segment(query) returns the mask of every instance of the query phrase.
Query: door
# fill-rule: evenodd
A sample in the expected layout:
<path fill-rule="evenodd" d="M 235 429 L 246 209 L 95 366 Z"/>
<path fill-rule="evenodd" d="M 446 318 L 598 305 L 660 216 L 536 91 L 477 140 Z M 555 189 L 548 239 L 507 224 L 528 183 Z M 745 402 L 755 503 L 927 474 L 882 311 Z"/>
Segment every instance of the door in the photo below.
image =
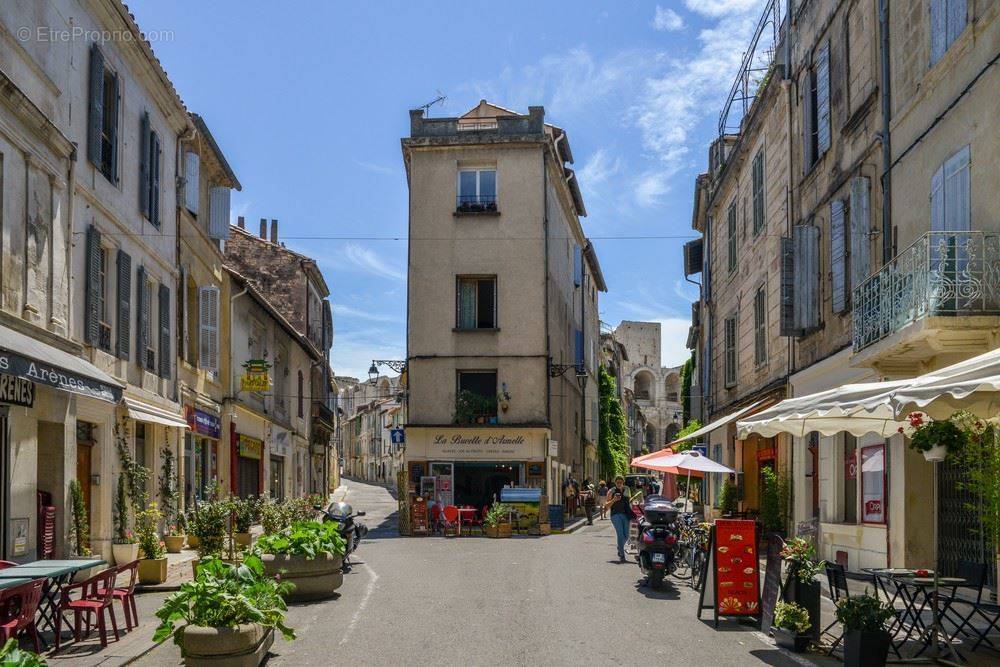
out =
<path fill-rule="evenodd" d="M 453 504 L 454 492 L 454 475 L 452 463 L 430 463 L 430 475 L 437 478 L 437 488 L 438 496 L 437 500 L 443 505 L 449 505 Z"/>
<path fill-rule="evenodd" d="M 91 507 L 91 477 L 92 443 L 83 443 L 77 442 L 76 478 L 79 482 L 81 487 L 88 518 L 92 516 Z"/>
<path fill-rule="evenodd" d="M 984 538 L 984 527 L 980 519 L 982 508 L 982 499 L 972 491 L 964 487 L 968 477 L 968 471 L 960 465 L 947 460 L 937 464 L 937 501 L 938 567 L 944 576 L 957 576 L 958 561 L 963 560 L 982 563 L 993 563 L 988 543 Z M 987 585 L 995 586 L 996 567 L 987 567 Z"/>
<path fill-rule="evenodd" d="M 239 457 L 238 462 L 237 477 L 238 481 L 237 486 L 237 493 L 240 497 L 245 498 L 258 494 L 259 479 L 258 477 L 259 473 L 258 468 L 259 464 L 258 460 L 245 457 Z"/>

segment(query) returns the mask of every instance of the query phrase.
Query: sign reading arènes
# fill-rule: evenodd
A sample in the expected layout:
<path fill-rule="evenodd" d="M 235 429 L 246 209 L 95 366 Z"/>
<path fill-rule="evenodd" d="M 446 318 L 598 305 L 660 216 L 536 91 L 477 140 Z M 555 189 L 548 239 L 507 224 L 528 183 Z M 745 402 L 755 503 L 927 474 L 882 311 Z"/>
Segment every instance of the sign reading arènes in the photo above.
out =
<path fill-rule="evenodd" d="M 29 380 L 5 373 L 0 373 L 0 403 L 6 403 L 31 408 L 34 402 L 35 387 L 33 382 Z"/>
<path fill-rule="evenodd" d="M 0 351 L 0 373 L 31 382 L 54 387 L 61 390 L 79 394 L 114 403 L 121 400 L 122 392 L 121 388 L 106 384 L 97 380 L 86 377 L 59 367 L 37 361 L 6 351 Z"/>
<path fill-rule="evenodd" d="M 544 460 L 548 431 L 544 429 L 529 429 L 479 428 L 475 429 L 427 428 L 409 426 L 406 430 L 407 449 L 411 458 L 466 460 Z"/>

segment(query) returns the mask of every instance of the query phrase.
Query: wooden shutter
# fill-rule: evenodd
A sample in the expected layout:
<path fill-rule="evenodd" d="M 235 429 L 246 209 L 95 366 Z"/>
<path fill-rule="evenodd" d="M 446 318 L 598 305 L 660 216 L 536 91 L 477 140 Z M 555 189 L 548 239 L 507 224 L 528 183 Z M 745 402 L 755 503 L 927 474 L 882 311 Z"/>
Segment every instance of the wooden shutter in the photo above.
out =
<path fill-rule="evenodd" d="M 724 321 L 724 383 L 727 388 L 736 385 L 736 367 L 737 363 L 736 344 L 736 317 L 728 318 Z"/>
<path fill-rule="evenodd" d="M 209 227 L 208 229 L 210 238 L 218 240 L 223 240 L 228 239 L 229 235 L 230 205 L 230 198 L 231 190 L 227 187 L 213 187 L 210 191 Z"/>
<path fill-rule="evenodd" d="M 763 150 L 760 150 L 754 158 L 752 166 L 752 190 L 753 231 L 756 236 L 764 227 L 764 157 Z"/>
<path fill-rule="evenodd" d="M 859 286 L 868 278 L 870 271 L 870 239 L 871 223 L 869 178 L 865 177 L 856 177 L 851 180 L 850 201 L 850 268 L 851 284 L 853 288 Z"/>
<path fill-rule="evenodd" d="M 931 231 L 945 231 L 945 225 L 944 177 L 944 170 L 943 165 L 933 175 L 931 181 L 930 203 L 931 223 Z"/>
<path fill-rule="evenodd" d="M 737 214 L 735 201 L 732 201 L 727 210 L 727 250 L 728 254 L 727 259 L 727 270 L 731 273 L 737 268 Z"/>
<path fill-rule="evenodd" d="M 171 350 L 170 303 L 170 288 L 165 284 L 159 284 L 158 305 L 159 316 L 158 320 L 159 328 L 159 375 L 169 380 L 170 376 L 172 355 Z"/>
<path fill-rule="evenodd" d="M 330 302 L 324 299 L 323 304 L 323 351 L 326 352 L 332 347 L 333 329 L 332 312 Z"/>
<path fill-rule="evenodd" d="M 148 347 L 149 321 L 149 304 L 147 303 L 146 282 L 146 273 L 144 267 L 138 266 L 136 274 L 137 284 L 136 288 L 137 304 L 137 363 L 144 368 L 146 367 L 146 352 Z"/>
<path fill-rule="evenodd" d="M 932 66 L 938 62 L 947 50 L 948 44 L 948 0 L 930 0 L 930 19 L 929 23 L 930 37 L 930 62 Z"/>
<path fill-rule="evenodd" d="M 813 225 L 799 225 L 793 228 L 793 237 L 795 244 L 795 283 L 798 288 L 795 297 L 795 328 L 801 332 L 799 336 L 805 334 L 818 326 L 819 297 L 819 257 L 818 253 L 819 229 Z"/>
<path fill-rule="evenodd" d="M 839 199 L 831 202 L 830 207 L 831 231 L 830 261 L 831 269 L 831 289 L 832 309 L 834 313 L 843 313 L 847 311 L 847 296 L 848 288 L 847 284 L 846 257 L 847 253 L 845 227 L 845 210 L 844 201 Z M 852 285 L 858 284 L 852 276 Z"/>
<path fill-rule="evenodd" d="M 578 329 L 575 332 L 575 364 L 578 372 L 582 372 L 584 367 L 584 359 L 585 351 L 584 334 L 582 330 Z"/>
<path fill-rule="evenodd" d="M 822 46 L 817 55 L 816 68 L 816 84 L 817 154 L 821 156 L 830 146 L 831 132 L 830 81 L 829 63 L 830 49 L 828 41 Z"/>
<path fill-rule="evenodd" d="M 795 271 L 795 250 L 794 239 L 789 237 L 781 237 L 780 242 L 780 297 L 779 334 L 783 336 L 793 336 L 798 334 L 795 324 L 795 298 L 796 294 Z"/>
<path fill-rule="evenodd" d="M 944 208 L 944 229 L 948 231 L 962 232 L 971 230 L 970 199 L 970 151 L 969 146 L 965 146 L 946 161 L 943 166 Z"/>
<path fill-rule="evenodd" d="M 186 208 L 192 213 L 197 216 L 199 212 L 200 186 L 200 158 L 197 153 L 189 151 L 185 153 L 185 162 L 184 167 L 185 185 L 184 189 L 185 195 L 184 199 Z"/>
<path fill-rule="evenodd" d="M 117 354 L 120 359 L 128 360 L 130 353 L 130 331 L 131 263 L 131 257 L 120 248 L 117 253 L 117 333 Z"/>
<path fill-rule="evenodd" d="M 151 131 L 149 135 L 150 151 L 150 160 L 149 169 L 150 173 L 149 188 L 149 203 L 150 215 L 149 220 L 154 226 L 159 227 L 161 223 L 160 216 L 160 176 L 161 146 L 159 136 L 155 131 Z"/>
<path fill-rule="evenodd" d="M 100 278 L 101 248 L 101 234 L 93 224 L 88 227 L 86 242 L 85 311 L 85 342 L 92 346 L 98 346 L 100 337 L 100 314 L 99 310 L 102 286 Z"/>
<path fill-rule="evenodd" d="M 947 25 L 946 42 L 949 47 L 955 41 L 964 29 L 967 23 L 967 0 L 948 0 L 947 5 Z"/>
<path fill-rule="evenodd" d="M 87 143 L 87 152 L 89 161 L 100 169 L 102 163 L 102 150 L 103 106 L 103 92 L 105 69 L 104 56 L 96 43 L 91 45 L 89 68 Z"/>
<path fill-rule="evenodd" d="M 583 268 L 582 247 L 575 245 L 573 247 L 574 271 L 574 285 L 578 287 L 582 285 Z"/>
<path fill-rule="evenodd" d="M 150 147 L 149 143 L 150 131 L 149 116 L 148 112 L 144 112 L 141 119 L 139 144 L 140 148 L 139 175 L 139 201 L 140 213 L 148 219 L 151 217 L 150 208 Z"/>
<path fill-rule="evenodd" d="M 199 288 L 199 367 L 214 372 L 218 372 L 218 350 L 219 342 L 218 338 L 219 318 L 219 289 L 215 286 L 207 286 Z"/>
<path fill-rule="evenodd" d="M 112 78 L 113 93 L 111 97 L 111 105 L 103 111 L 110 118 L 109 131 L 110 155 L 110 161 L 108 167 L 108 177 L 112 182 L 117 183 L 119 179 L 118 162 L 118 115 L 120 92 L 120 77 L 115 73 Z"/>
<path fill-rule="evenodd" d="M 815 75 L 810 69 L 805 72 L 802 90 L 802 131 L 803 153 L 803 172 L 808 173 L 816 158 L 814 150 L 815 146 L 814 141 L 815 130 L 814 125 L 814 100 L 813 93 L 815 85 Z"/>

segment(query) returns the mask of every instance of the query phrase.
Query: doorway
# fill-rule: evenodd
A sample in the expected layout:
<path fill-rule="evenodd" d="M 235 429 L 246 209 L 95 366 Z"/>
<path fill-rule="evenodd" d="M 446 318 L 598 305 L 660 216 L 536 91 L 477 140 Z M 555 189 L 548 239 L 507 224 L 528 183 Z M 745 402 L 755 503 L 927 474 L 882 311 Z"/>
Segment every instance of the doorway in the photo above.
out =
<path fill-rule="evenodd" d="M 237 472 L 237 493 L 240 497 L 245 498 L 259 494 L 259 460 L 240 456 L 238 459 Z"/>
<path fill-rule="evenodd" d="M 91 490 L 92 453 L 95 442 L 95 425 L 85 422 L 77 421 L 76 478 L 81 488 L 88 520 L 92 517 Z"/>

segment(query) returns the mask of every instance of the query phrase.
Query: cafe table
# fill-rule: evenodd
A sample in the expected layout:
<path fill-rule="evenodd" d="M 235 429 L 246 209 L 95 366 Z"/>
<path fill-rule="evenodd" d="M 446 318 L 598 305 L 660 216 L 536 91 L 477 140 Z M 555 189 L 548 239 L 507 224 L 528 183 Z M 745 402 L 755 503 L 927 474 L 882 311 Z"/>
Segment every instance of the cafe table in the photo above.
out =
<path fill-rule="evenodd" d="M 61 587 L 69 583 L 76 572 L 107 564 L 104 559 L 74 559 L 70 560 L 46 560 L 34 561 L 0 570 L 0 582 L 23 579 L 32 580 L 41 578 L 45 580 L 39 605 L 39 612 L 38 630 L 48 629 L 55 632 L 55 623 Z"/>
<path fill-rule="evenodd" d="M 23 577 L 16 578 L 0 579 L 0 590 L 12 588 L 31 582 L 34 579 Z"/>
<path fill-rule="evenodd" d="M 478 512 L 475 508 L 458 508 L 458 512 L 459 516 L 457 530 L 457 536 L 461 536 L 461 530 L 463 523 L 463 517 L 467 515 L 471 517 L 474 520 Z"/>

